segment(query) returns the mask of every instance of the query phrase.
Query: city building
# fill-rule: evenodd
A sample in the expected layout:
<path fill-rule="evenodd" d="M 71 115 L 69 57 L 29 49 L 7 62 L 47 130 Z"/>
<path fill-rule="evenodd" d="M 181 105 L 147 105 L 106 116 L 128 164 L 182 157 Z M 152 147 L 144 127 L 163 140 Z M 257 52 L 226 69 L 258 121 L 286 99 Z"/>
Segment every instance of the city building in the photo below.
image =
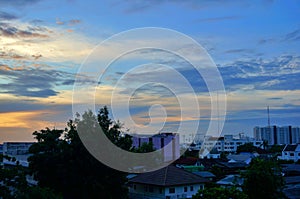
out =
<path fill-rule="evenodd" d="M 277 157 L 279 158 L 277 159 L 286 160 L 291 160 L 295 162 L 298 162 L 296 161 L 300 160 L 300 144 L 289 144 L 285 146 L 282 152 L 282 155 Z"/>
<path fill-rule="evenodd" d="M 133 178 L 129 179 L 129 198 L 132 199 L 181 199 L 190 198 L 197 193 L 199 189 L 204 189 L 205 183 L 209 182 L 209 180 L 192 173 L 176 167 L 177 166 L 170 165 L 166 167 L 152 172 L 142 173 Z"/>
<path fill-rule="evenodd" d="M 210 136 L 204 138 L 203 142 L 201 142 L 197 143 L 194 147 L 196 149 L 203 149 L 204 152 L 208 151 L 209 152 L 215 149 L 219 152 L 224 152 L 233 153 L 237 151 L 237 147 L 244 144 L 248 143 L 252 143 L 254 146 L 262 148 L 263 146 L 263 141 L 259 140 L 258 141 L 253 138 L 247 137 L 242 134 L 240 134 L 238 138 L 236 138 L 232 135 L 224 135 L 224 137 L 214 137 Z M 205 153 L 199 155 L 202 157 L 203 155 L 204 157 L 210 153 L 204 154 Z"/>
<path fill-rule="evenodd" d="M 179 135 L 175 133 L 160 133 L 152 136 L 146 135 L 132 135 L 132 146 L 136 148 L 139 148 L 144 143 L 152 143 L 155 150 L 157 150 L 162 149 L 165 163 L 166 162 L 173 161 L 179 158 L 180 154 Z"/>
<path fill-rule="evenodd" d="M 259 127 L 255 127 L 254 130 L 254 138 L 257 140 L 263 141 L 267 141 L 269 145 L 273 145 L 278 144 L 276 145 L 289 144 L 295 144 L 300 143 L 300 131 L 299 127 L 285 126 L 281 127 L 274 125 L 275 126 Z"/>
<path fill-rule="evenodd" d="M 16 165 L 18 164 L 22 166 L 27 167 L 29 166 L 27 159 L 31 154 L 29 154 L 29 149 L 32 144 L 34 144 L 34 142 L 4 142 L 3 145 L 3 155 L 6 156 L 11 157 L 9 158 L 3 158 L 3 164 L 6 165 Z"/>
<path fill-rule="evenodd" d="M 239 190 L 242 191 L 242 187 L 244 182 L 244 180 L 241 176 L 237 174 L 234 175 L 230 174 L 232 175 L 228 175 L 224 178 L 216 182 L 216 184 L 222 186 L 220 187 L 228 188 L 235 187 Z"/>

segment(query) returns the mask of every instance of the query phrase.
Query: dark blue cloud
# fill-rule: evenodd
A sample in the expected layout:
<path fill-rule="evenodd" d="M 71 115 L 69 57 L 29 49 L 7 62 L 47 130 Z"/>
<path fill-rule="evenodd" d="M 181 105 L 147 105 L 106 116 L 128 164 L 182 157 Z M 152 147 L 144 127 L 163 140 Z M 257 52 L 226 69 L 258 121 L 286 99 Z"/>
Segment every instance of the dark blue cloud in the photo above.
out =
<path fill-rule="evenodd" d="M 250 86 L 255 90 L 300 90 L 300 84 L 297 83 L 300 77 L 300 68 L 299 57 L 286 55 L 288 56 L 282 56 L 268 61 L 259 59 L 255 60 L 243 61 L 236 61 L 230 64 L 224 65 L 226 66 L 219 67 L 220 72 L 224 81 L 225 86 L 227 90 L 233 90 L 243 88 L 243 86 Z"/>
<path fill-rule="evenodd" d="M 5 12 L 1 11 L 0 12 L 0 21 L 3 20 L 13 20 L 19 18 L 17 16 L 10 13 Z"/>
<path fill-rule="evenodd" d="M 0 83 L 1 90 L 0 93 L 7 93 L 12 94 L 17 96 L 38 97 L 45 97 L 54 96 L 60 93 L 55 89 L 59 86 L 66 86 L 74 84 L 75 74 L 67 72 L 52 69 L 37 68 L 33 68 L 29 67 L 21 69 L 15 69 L 5 65 L 0 65 L 0 76 L 4 77 L 10 81 L 9 83 Z M 83 84 L 88 83 L 92 83 L 87 76 L 77 76 L 78 82 Z"/>
<path fill-rule="evenodd" d="M 283 39 L 283 41 L 296 41 L 300 40 L 300 29 L 296 29 L 298 30 L 295 30 L 289 33 L 287 33 Z"/>
<path fill-rule="evenodd" d="M 42 0 L 0 0 L 0 6 L 3 7 L 18 7 L 29 6 L 34 4 Z"/>

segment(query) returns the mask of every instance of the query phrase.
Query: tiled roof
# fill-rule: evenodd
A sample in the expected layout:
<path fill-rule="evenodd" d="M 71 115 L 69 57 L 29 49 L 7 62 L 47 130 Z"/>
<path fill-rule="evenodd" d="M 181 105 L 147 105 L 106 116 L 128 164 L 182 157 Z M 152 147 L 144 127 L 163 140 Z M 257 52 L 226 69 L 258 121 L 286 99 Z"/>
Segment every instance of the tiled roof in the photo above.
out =
<path fill-rule="evenodd" d="M 289 145 L 291 144 L 287 145 L 284 149 L 284 151 L 295 151 L 297 147 L 297 145 Z"/>
<path fill-rule="evenodd" d="M 151 172 L 139 174 L 139 175 L 129 180 L 129 182 L 134 183 L 147 184 L 151 185 L 164 186 L 172 186 L 188 184 L 194 184 L 208 182 L 208 180 L 189 172 L 171 165 L 167 166 L 167 167 Z"/>
<path fill-rule="evenodd" d="M 193 157 L 182 157 L 178 159 L 174 162 L 174 164 L 187 165 L 195 165 L 197 163 L 198 159 Z"/>
<path fill-rule="evenodd" d="M 206 171 L 198 171 L 196 172 L 192 172 L 195 174 L 201 177 L 208 178 L 215 178 L 216 177 L 213 173 Z"/>

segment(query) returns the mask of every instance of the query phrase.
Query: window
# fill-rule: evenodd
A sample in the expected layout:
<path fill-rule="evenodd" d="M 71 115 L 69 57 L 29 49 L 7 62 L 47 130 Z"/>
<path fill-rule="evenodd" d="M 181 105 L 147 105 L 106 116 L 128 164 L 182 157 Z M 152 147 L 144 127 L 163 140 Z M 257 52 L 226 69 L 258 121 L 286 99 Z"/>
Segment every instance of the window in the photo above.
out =
<path fill-rule="evenodd" d="M 144 186 L 144 191 L 147 192 L 148 191 L 148 187 L 146 186 Z"/>
<path fill-rule="evenodd" d="M 291 151 L 290 156 L 294 156 L 294 152 L 293 154 Z"/>
<path fill-rule="evenodd" d="M 159 188 L 159 193 L 162 194 L 163 193 L 163 189 L 161 188 Z"/>
<path fill-rule="evenodd" d="M 186 187 L 184 187 L 184 192 L 187 192 L 188 188 Z"/>
<path fill-rule="evenodd" d="M 154 188 L 151 186 L 149 186 L 149 192 L 154 192 Z"/>
<path fill-rule="evenodd" d="M 170 199 L 171 197 L 170 196 L 166 196 L 166 199 Z"/>
<path fill-rule="evenodd" d="M 190 186 L 190 191 L 193 191 L 194 189 L 194 187 L 192 186 Z"/>
<path fill-rule="evenodd" d="M 298 156 L 300 156 L 300 153 L 298 153 Z"/>
<path fill-rule="evenodd" d="M 200 185 L 200 189 L 203 190 L 204 190 L 204 185 Z"/>
<path fill-rule="evenodd" d="M 136 189 L 136 185 L 134 183 L 133 187 L 135 191 Z"/>
<path fill-rule="evenodd" d="M 169 193 L 175 193 L 175 188 L 173 187 L 171 188 L 169 188 Z"/>

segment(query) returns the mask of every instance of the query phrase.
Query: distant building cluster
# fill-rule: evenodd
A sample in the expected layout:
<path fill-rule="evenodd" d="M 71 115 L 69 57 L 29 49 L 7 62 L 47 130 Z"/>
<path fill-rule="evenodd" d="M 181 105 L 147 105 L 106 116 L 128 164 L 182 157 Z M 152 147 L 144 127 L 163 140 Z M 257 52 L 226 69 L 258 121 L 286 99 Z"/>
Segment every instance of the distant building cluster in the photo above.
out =
<path fill-rule="evenodd" d="M 263 141 L 267 141 L 268 145 L 276 145 L 293 144 L 300 143 L 300 129 L 299 127 L 285 126 L 281 127 L 274 125 L 275 126 L 259 127 L 255 127 L 254 130 L 254 137 L 256 140 Z"/>
<path fill-rule="evenodd" d="M 29 151 L 30 146 L 34 143 L 32 142 L 4 142 L 2 146 L 2 154 L 5 156 L 10 157 L 12 158 L 6 159 L 8 158 L 3 158 L 3 164 L 6 165 L 14 165 L 19 164 L 25 167 L 28 167 L 29 163 L 28 164 L 27 158 L 30 156 Z"/>
<path fill-rule="evenodd" d="M 192 144 L 191 149 L 195 150 L 199 150 L 201 149 L 209 151 L 213 150 L 219 152 L 217 153 L 224 152 L 233 153 L 237 151 L 238 146 L 248 143 L 252 143 L 253 145 L 254 146 L 262 148 L 263 141 L 256 140 L 253 138 L 247 137 L 242 134 L 240 134 L 238 138 L 236 138 L 232 135 L 226 135 L 223 137 L 215 137 L 209 136 L 205 137 L 203 141 L 198 142 L 194 144 Z"/>

